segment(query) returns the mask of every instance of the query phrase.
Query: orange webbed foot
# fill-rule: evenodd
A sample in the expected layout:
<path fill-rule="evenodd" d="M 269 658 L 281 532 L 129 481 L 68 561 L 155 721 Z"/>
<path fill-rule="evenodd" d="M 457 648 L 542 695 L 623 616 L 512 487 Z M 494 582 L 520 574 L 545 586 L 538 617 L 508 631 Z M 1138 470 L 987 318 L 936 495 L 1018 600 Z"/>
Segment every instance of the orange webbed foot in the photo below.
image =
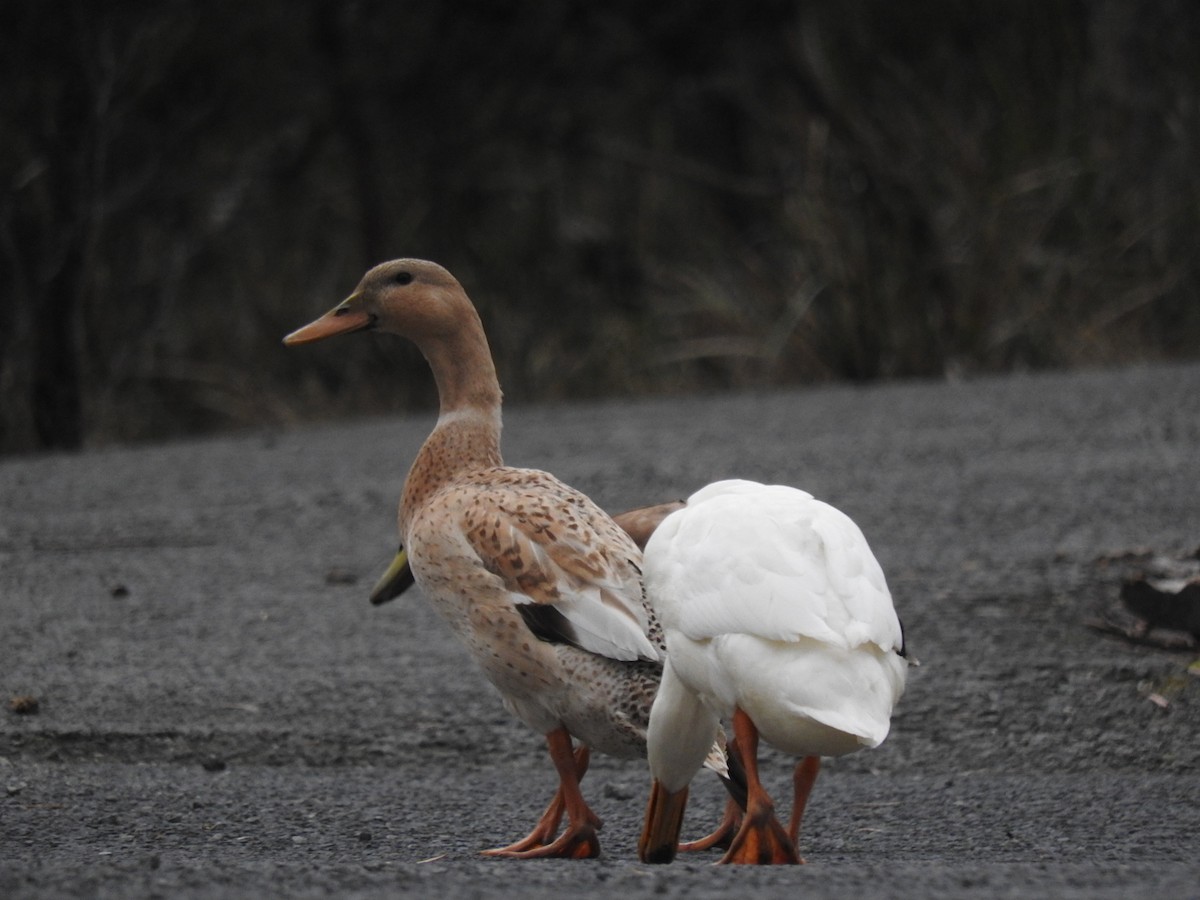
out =
<path fill-rule="evenodd" d="M 799 857 L 794 843 L 769 806 L 747 815 L 725 855 L 720 859 L 720 864 L 744 864 L 757 865 L 780 864 L 799 864 L 804 861 Z"/>
<path fill-rule="evenodd" d="M 556 839 L 547 843 L 541 843 L 533 833 L 524 839 L 506 847 L 483 851 L 485 855 L 496 857 L 523 859 L 554 858 L 571 859 L 586 859 L 599 857 L 601 850 L 597 832 L 601 824 L 599 819 L 571 825 Z"/>
<path fill-rule="evenodd" d="M 558 728 L 546 734 L 549 751 L 560 777 L 559 789 L 531 833 L 524 838 L 508 846 L 482 851 L 486 856 L 524 859 L 547 858 L 584 859 L 600 856 L 600 846 L 597 834 L 602 826 L 602 820 L 590 810 L 579 791 L 579 782 L 587 771 L 589 760 L 589 750 L 584 744 L 573 750 L 571 735 L 563 728 Z M 555 838 L 558 826 L 565 811 L 568 818 L 568 825 L 563 834 Z"/>

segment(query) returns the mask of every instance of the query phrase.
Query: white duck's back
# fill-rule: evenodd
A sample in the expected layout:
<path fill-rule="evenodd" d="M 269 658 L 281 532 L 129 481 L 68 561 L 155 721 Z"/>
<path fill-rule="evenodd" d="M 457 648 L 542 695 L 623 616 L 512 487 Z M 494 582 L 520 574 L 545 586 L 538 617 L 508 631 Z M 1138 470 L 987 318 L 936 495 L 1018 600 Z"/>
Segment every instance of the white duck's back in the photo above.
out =
<path fill-rule="evenodd" d="M 647 544 L 644 563 L 647 591 L 661 619 L 672 668 L 714 713 L 727 717 L 737 705 L 751 717 L 768 743 L 795 754 L 833 756 L 880 744 L 888 732 L 892 708 L 903 692 L 908 663 L 902 658 L 903 636 L 882 571 L 858 526 L 840 511 L 795 488 L 726 480 L 708 486 L 690 497 L 685 508 L 666 518 Z"/>

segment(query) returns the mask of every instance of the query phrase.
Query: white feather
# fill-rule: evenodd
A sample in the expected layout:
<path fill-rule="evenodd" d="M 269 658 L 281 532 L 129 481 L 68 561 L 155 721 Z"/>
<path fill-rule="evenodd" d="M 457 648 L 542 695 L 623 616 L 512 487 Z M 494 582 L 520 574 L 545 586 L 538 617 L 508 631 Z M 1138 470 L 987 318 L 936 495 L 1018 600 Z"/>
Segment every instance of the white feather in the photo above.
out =
<path fill-rule="evenodd" d="M 716 736 L 719 725 L 718 718 L 702 704 L 696 694 L 685 687 L 676 675 L 668 658 L 664 666 L 662 678 L 652 709 L 647 735 L 649 764 L 658 779 L 669 792 L 676 792 L 688 784 L 703 764 Z"/>
<path fill-rule="evenodd" d="M 572 627 L 579 644 L 582 648 L 616 660 L 627 661 L 642 659 L 658 661 L 660 654 L 634 619 L 612 604 L 604 601 L 604 592 L 593 584 L 578 588 L 567 588 L 562 591 L 560 600 L 552 605 L 565 617 Z M 517 605 L 533 603 L 528 596 L 515 592 L 510 594 L 512 602 Z"/>
<path fill-rule="evenodd" d="M 647 544 L 644 572 L 663 625 L 697 640 L 733 632 L 786 641 L 806 636 L 848 648 L 869 641 L 885 649 L 900 646 L 901 634 L 882 572 L 859 528 L 844 513 L 794 488 L 737 481 L 711 484 L 689 498 L 687 506 L 666 518 Z"/>

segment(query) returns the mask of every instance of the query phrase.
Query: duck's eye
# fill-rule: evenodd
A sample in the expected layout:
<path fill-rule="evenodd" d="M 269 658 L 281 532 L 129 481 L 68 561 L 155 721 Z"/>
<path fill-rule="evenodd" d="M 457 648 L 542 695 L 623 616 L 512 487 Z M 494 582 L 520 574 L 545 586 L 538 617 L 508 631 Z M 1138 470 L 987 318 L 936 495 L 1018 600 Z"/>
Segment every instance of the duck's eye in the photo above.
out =
<path fill-rule="evenodd" d="M 393 283 L 400 285 L 409 285 L 413 280 L 413 275 L 407 271 L 402 271 L 393 276 Z"/>

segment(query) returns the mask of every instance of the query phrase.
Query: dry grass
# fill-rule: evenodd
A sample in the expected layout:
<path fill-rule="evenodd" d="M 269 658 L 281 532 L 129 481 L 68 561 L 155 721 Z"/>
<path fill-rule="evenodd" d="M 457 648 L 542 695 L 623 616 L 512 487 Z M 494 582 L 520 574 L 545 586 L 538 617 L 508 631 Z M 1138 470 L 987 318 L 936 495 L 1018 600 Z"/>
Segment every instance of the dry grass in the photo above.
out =
<path fill-rule="evenodd" d="M 790 4 L 560 5 L 519 7 L 503 18 L 487 3 L 458 4 L 453 13 L 383 4 L 269 3 L 207 17 L 167 4 L 135 17 L 62 0 L 62 19 L 13 6 L 0 15 L 0 49 L 22 74 L 0 104 L 8 141 L 0 152 L 7 188 L 0 211 L 4 303 L 0 305 L 0 451 L 94 443 L 427 404 L 432 394 L 419 356 L 378 340 L 285 353 L 278 338 L 340 299 L 367 265 L 396 254 L 434 257 L 457 273 L 480 306 L 509 398 L 560 398 L 834 379 L 926 376 L 1188 356 L 1200 345 L 1196 236 L 1200 231 L 1200 74 L 1194 52 L 1200 13 L 1182 0 L 1147 6 L 1126 2 L 878 7 L 864 2 L 797 13 Z"/>

